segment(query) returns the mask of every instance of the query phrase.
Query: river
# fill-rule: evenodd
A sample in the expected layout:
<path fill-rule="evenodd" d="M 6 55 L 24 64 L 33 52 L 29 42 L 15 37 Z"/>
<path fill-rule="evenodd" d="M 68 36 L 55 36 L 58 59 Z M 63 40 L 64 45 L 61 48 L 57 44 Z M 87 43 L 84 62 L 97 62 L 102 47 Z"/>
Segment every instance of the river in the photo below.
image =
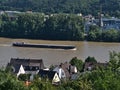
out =
<path fill-rule="evenodd" d="M 97 60 L 99 62 L 104 62 L 109 61 L 109 52 L 112 51 L 120 52 L 120 43 L 114 43 L 96 42 L 78 41 L 56 41 L 40 40 L 22 39 L 14 39 L 4 38 L 0 38 L 0 67 L 4 66 L 9 62 L 11 58 L 28 58 L 43 59 L 45 66 L 53 65 L 63 63 L 67 61 L 69 62 L 73 57 L 78 57 L 78 58 L 83 60 L 83 61 L 89 56 L 94 56 Z M 48 44 L 60 44 L 71 45 L 75 45 L 77 48 L 77 50 L 60 50 L 52 49 L 34 48 L 29 48 L 17 47 L 13 47 L 12 44 L 14 42 L 22 42 L 31 43 Z"/>

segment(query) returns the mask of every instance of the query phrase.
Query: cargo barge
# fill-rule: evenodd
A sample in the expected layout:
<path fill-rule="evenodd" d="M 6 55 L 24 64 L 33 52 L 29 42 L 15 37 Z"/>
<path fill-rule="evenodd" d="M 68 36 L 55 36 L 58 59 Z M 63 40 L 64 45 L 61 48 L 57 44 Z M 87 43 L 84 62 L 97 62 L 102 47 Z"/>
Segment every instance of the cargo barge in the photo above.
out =
<path fill-rule="evenodd" d="M 76 50 L 76 47 L 73 45 L 64 45 L 50 44 L 34 44 L 21 42 L 16 42 L 12 44 L 13 46 L 20 47 L 28 47 L 41 48 L 48 48 L 55 49 L 59 49 L 72 50 Z"/>

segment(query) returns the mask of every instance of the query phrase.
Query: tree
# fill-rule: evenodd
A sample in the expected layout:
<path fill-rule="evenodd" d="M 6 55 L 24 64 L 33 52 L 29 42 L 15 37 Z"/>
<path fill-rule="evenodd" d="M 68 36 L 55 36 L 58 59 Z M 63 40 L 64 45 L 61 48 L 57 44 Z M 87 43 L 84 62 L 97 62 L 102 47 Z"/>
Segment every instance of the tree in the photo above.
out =
<path fill-rule="evenodd" d="M 78 80 L 72 81 L 68 81 L 68 82 L 63 84 L 58 88 L 61 88 L 57 90 L 92 90 L 92 86 L 91 81 L 90 83 L 87 79 L 79 78 Z"/>
<path fill-rule="evenodd" d="M 30 80 L 30 78 L 31 74 L 21 74 L 18 76 L 18 80 L 23 81 Z"/>
<path fill-rule="evenodd" d="M 16 76 L 10 73 L 11 72 L 6 72 L 6 70 L 2 70 L 1 68 L 0 73 L 0 90 L 27 90 L 27 89 L 24 85 L 24 83 L 19 81 L 17 78 L 18 77 L 14 77 Z"/>
<path fill-rule="evenodd" d="M 116 72 L 116 71 L 120 66 L 120 53 L 116 53 L 115 51 L 111 52 L 110 53 L 110 58 L 109 65 L 114 72 Z"/>
<path fill-rule="evenodd" d="M 48 13 L 46 14 L 55 13 L 70 13 L 74 14 L 81 13 L 85 15 L 91 14 L 93 15 L 97 15 L 98 12 L 100 12 L 100 5 L 102 5 L 102 12 L 105 14 L 109 14 L 111 16 L 115 16 L 115 17 L 120 15 L 119 13 L 120 9 L 120 4 L 119 0 L 73 0 L 75 1 L 71 0 L 0 0 L 0 9 L 3 10 L 12 10 L 27 11 L 31 10 L 35 12 L 35 11 L 37 12 Z"/>
<path fill-rule="evenodd" d="M 42 81 L 42 80 L 38 78 L 39 79 L 35 79 L 29 87 L 29 90 L 56 90 L 56 88 L 50 83 L 52 82 L 46 81 Z"/>
<path fill-rule="evenodd" d="M 82 40 L 84 39 L 83 28 L 84 24 L 83 26 L 83 22 L 82 18 L 76 15 L 72 14 L 56 14 L 52 16 L 50 16 L 47 20 L 46 18 L 45 25 L 45 29 L 44 27 L 45 31 L 45 34 L 46 38 L 49 37 L 49 39 L 64 40 Z"/>
<path fill-rule="evenodd" d="M 93 57 L 88 56 L 85 60 L 85 62 L 90 62 L 97 63 L 97 60 Z"/>
<path fill-rule="evenodd" d="M 103 36 L 102 37 L 103 41 L 112 42 L 118 42 L 119 40 L 119 32 L 117 30 L 111 29 L 112 30 L 108 30 L 103 32 Z"/>
<path fill-rule="evenodd" d="M 101 33 L 102 35 L 101 31 L 98 26 L 94 25 L 92 25 L 89 27 L 89 31 L 87 36 L 87 40 L 92 41 L 101 41 Z"/>
<path fill-rule="evenodd" d="M 78 57 L 74 57 L 70 60 L 70 64 L 77 67 L 78 71 L 82 71 L 83 69 L 83 61 L 77 58 Z"/>
<path fill-rule="evenodd" d="M 30 13 L 31 14 L 24 13 L 26 14 L 22 14 L 18 15 L 17 23 L 18 25 L 18 29 L 17 27 L 18 34 L 20 37 L 33 38 L 41 38 L 42 35 L 43 37 L 43 31 L 44 23 L 43 25 L 44 21 L 44 15 L 43 15 L 39 13 L 34 13 L 36 14 Z"/>

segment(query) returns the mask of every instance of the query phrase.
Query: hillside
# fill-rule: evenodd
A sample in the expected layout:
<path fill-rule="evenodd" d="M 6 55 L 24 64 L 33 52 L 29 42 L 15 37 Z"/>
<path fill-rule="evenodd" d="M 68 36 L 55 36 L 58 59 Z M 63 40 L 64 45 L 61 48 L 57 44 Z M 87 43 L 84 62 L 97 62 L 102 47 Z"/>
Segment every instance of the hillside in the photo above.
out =
<path fill-rule="evenodd" d="M 114 16 L 120 17 L 120 0 L 0 0 L 0 10 L 16 10 L 25 11 L 30 10 L 39 12 L 50 13 L 83 13 L 84 15 L 89 14 L 97 15 L 100 11 L 100 7 L 102 4 L 102 10 L 104 14 Z"/>

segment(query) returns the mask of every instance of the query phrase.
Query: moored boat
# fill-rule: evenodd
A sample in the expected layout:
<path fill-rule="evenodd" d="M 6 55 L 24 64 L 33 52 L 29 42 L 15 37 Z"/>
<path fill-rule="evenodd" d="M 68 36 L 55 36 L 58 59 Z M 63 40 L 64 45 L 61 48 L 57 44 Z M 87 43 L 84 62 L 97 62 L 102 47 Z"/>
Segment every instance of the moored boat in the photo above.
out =
<path fill-rule="evenodd" d="M 20 47 L 29 47 L 42 48 L 48 48 L 55 49 L 59 49 L 72 50 L 76 50 L 76 47 L 73 45 L 64 45 L 50 44 L 36 44 L 28 43 L 20 42 L 16 42 L 12 44 L 13 46 Z"/>

